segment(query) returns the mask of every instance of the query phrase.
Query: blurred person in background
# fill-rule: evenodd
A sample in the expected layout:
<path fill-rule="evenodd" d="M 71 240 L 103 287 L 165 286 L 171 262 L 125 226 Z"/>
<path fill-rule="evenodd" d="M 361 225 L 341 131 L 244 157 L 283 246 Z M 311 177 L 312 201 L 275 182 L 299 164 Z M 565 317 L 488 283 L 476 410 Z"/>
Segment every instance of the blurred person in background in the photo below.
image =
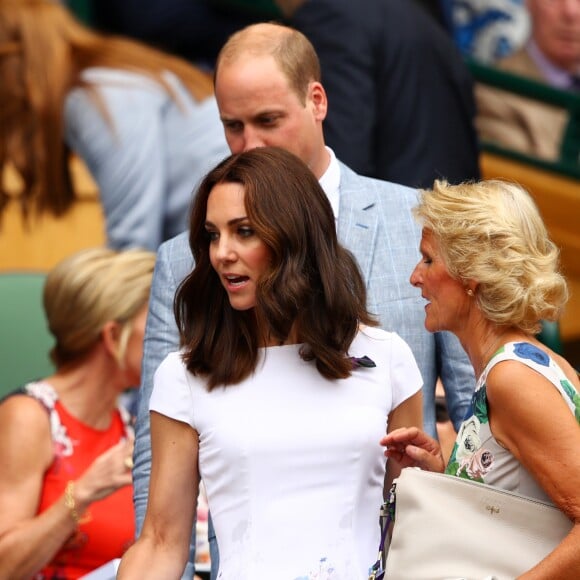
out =
<path fill-rule="evenodd" d="M 532 25 L 530 38 L 524 47 L 496 63 L 500 70 L 527 78 L 561 90 L 572 91 L 580 96 L 580 0 L 526 0 Z M 568 118 L 567 112 L 563 109 L 484 85 L 478 85 L 476 89 L 478 112 L 476 123 L 481 138 L 515 150 L 548 160 L 559 159 L 562 141 Z"/>
<path fill-rule="evenodd" d="M 133 432 L 130 415 L 119 402 L 120 396 L 127 388 L 139 386 L 146 315 L 155 257 L 153 253 L 136 249 L 119 252 L 103 248 L 85 250 L 66 258 L 48 273 L 44 290 L 44 305 L 49 328 L 56 341 L 50 355 L 56 367 L 54 375 L 34 380 L 9 394 L 0 405 L 0 578 L 75 579 L 122 555 L 134 540 L 135 527 L 131 482 Z"/>
<path fill-rule="evenodd" d="M 114 248 L 140 247 L 155 250 L 161 242 L 185 230 L 187 213 L 193 190 L 206 172 L 229 153 L 224 137 L 209 75 L 185 61 L 132 40 L 99 34 L 82 25 L 63 6 L 49 0 L 0 0 L 0 168 L 10 162 L 23 178 L 24 188 L 21 199 L 23 214 L 48 211 L 58 216 L 66 212 L 75 201 L 76 195 L 69 167 L 69 151 L 76 153 L 85 163 L 97 183 L 104 212 L 108 245 Z M 7 193 L 0 188 L 0 215 L 7 202 Z"/>

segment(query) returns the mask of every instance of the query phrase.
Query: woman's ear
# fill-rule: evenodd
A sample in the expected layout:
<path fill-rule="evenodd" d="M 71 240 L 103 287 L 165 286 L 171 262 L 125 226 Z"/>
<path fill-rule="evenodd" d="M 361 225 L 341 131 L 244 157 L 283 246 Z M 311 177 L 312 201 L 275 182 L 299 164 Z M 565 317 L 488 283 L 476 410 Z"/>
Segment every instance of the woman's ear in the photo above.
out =
<path fill-rule="evenodd" d="M 107 321 L 104 325 L 101 331 L 101 337 L 106 351 L 116 360 L 118 360 L 120 347 L 121 325 L 115 321 Z"/>
<path fill-rule="evenodd" d="M 477 292 L 479 285 L 479 283 L 473 280 L 470 280 L 466 282 L 465 287 L 466 293 L 471 297 L 475 296 Z"/>

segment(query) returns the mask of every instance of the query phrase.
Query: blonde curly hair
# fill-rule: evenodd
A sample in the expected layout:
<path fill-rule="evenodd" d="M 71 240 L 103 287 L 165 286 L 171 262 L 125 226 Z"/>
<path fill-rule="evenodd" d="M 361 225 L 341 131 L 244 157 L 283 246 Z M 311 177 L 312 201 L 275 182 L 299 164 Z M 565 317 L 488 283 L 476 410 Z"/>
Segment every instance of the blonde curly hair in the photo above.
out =
<path fill-rule="evenodd" d="M 481 310 L 487 319 L 499 325 L 514 326 L 526 332 L 534 333 L 540 330 L 542 320 L 557 320 L 568 298 L 567 284 L 559 269 L 559 249 L 551 240 L 538 209 L 529 193 L 519 185 L 499 180 L 490 180 L 450 186 L 446 181 L 436 181 L 432 190 L 422 190 L 419 204 L 414 210 L 415 215 L 437 239 L 443 259 L 451 276 L 462 282 L 474 281 L 478 283 L 476 299 Z"/>

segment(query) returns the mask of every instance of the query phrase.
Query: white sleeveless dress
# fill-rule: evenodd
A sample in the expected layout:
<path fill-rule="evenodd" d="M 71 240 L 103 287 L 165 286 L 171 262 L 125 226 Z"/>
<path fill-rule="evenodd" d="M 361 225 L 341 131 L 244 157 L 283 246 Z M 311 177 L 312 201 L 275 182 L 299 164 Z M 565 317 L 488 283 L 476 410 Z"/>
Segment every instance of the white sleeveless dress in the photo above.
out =
<path fill-rule="evenodd" d="M 488 416 L 486 385 L 487 375 L 496 364 L 506 360 L 515 360 L 531 368 L 548 379 L 560 393 L 572 413 L 580 424 L 580 396 L 556 362 L 543 351 L 531 343 L 523 342 L 512 342 L 504 345 L 494 354 L 478 380 L 470 408 L 460 429 L 446 469 L 446 473 L 487 484 L 523 495 L 551 503 L 552 501 L 520 462 L 504 447 L 497 442 L 491 431 Z M 517 396 L 517 390 L 526 386 L 514 384 L 514 396 Z"/>

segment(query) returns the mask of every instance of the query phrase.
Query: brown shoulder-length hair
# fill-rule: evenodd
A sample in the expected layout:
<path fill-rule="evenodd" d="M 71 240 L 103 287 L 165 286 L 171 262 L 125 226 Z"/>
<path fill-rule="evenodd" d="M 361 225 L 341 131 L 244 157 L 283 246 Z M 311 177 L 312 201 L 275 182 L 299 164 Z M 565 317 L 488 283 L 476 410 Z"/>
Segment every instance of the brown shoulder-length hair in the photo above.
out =
<path fill-rule="evenodd" d="M 23 215 L 28 215 L 31 210 L 48 211 L 57 216 L 66 212 L 76 197 L 69 169 L 69 152 L 64 142 L 64 105 L 67 94 L 76 86 L 92 87 L 82 80 L 82 72 L 88 67 L 105 67 L 143 73 L 163 86 L 174 99 L 174 92 L 163 77 L 164 70 L 173 72 L 195 99 L 202 100 L 213 93 L 211 76 L 183 60 L 164 53 L 132 40 L 97 33 L 77 21 L 65 7 L 51 0 L 0 0 L 0 136 L 0 171 L 10 162 L 23 178 L 24 187 L 20 199 Z M 0 179 L 0 217 L 9 199 L 8 194 Z M 93 91 L 106 122 L 111 123 L 105 106 Z"/>
<path fill-rule="evenodd" d="M 181 284 L 176 294 L 174 309 L 184 351 L 184 362 L 191 373 L 207 376 L 208 389 L 239 383 L 255 370 L 264 337 L 261 333 L 266 332 L 269 338 L 283 343 L 294 327 L 302 344 L 301 358 L 314 361 L 321 375 L 330 379 L 347 378 L 353 366 L 347 355 L 360 323 L 377 325 L 367 310 L 365 284 L 354 257 L 337 240 L 334 217 L 329 201 L 314 175 L 302 161 L 285 150 L 269 147 L 256 149 L 228 157 L 208 174 L 197 191 L 190 219 L 190 245 L 195 261 L 194 269 Z M 221 183 L 238 183 L 244 187 L 247 216 L 253 229 L 269 248 L 271 256 L 270 268 L 258 283 L 255 309 L 238 311 L 230 306 L 228 296 L 210 262 L 209 252 L 210 240 L 205 228 L 208 199 L 214 187 Z"/>

